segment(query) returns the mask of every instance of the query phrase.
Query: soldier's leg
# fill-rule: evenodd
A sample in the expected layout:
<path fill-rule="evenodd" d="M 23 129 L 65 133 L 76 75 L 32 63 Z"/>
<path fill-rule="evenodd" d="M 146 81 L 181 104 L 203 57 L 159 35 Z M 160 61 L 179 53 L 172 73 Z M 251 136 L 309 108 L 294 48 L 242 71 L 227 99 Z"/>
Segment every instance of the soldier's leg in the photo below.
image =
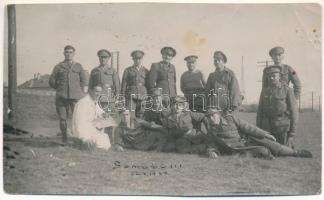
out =
<path fill-rule="evenodd" d="M 191 153 L 192 151 L 192 147 L 191 142 L 187 139 L 182 137 L 178 139 L 177 139 L 175 144 L 176 146 L 176 151 L 179 153 Z"/>
<path fill-rule="evenodd" d="M 138 118 L 142 119 L 144 114 L 144 107 L 143 103 L 145 103 L 141 100 L 136 100 L 136 105 L 135 116 Z"/>
<path fill-rule="evenodd" d="M 299 150 L 295 150 L 287 146 L 280 144 L 277 142 L 267 139 L 261 139 L 251 138 L 256 144 L 261 145 L 268 148 L 274 156 L 287 156 L 306 157 L 312 157 L 312 156 L 311 152 L 308 151 L 303 149 Z"/>
<path fill-rule="evenodd" d="M 67 100 L 61 97 L 56 97 L 56 101 L 55 102 L 56 106 L 56 110 L 59 117 L 60 131 L 61 129 L 62 138 L 63 142 L 66 142 L 67 140 L 67 123 L 69 104 L 68 106 Z"/>
<path fill-rule="evenodd" d="M 166 141 L 164 146 L 163 147 L 162 151 L 165 152 L 174 152 L 176 149 L 176 145 L 175 141 L 176 141 L 175 137 L 168 133 L 166 135 L 166 139 L 165 139 Z"/>
<path fill-rule="evenodd" d="M 78 101 L 77 99 L 68 99 L 67 102 L 67 121 L 66 119 L 67 125 L 67 135 L 71 136 L 73 134 L 71 133 L 72 127 L 72 118 L 75 106 Z"/>

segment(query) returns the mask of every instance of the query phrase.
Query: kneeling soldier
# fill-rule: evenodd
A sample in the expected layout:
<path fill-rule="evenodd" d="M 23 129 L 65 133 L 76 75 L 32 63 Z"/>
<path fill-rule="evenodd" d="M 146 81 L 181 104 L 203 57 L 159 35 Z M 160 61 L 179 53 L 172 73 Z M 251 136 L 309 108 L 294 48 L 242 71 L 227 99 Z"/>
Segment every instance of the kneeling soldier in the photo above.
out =
<path fill-rule="evenodd" d="M 295 150 L 289 147 L 279 144 L 275 139 L 270 133 L 259 128 L 255 126 L 243 121 L 238 118 L 231 115 L 223 116 L 221 115 L 221 111 L 217 109 L 210 109 L 207 113 L 206 127 L 208 131 L 207 142 L 207 155 L 211 158 L 216 158 L 220 154 L 229 154 L 242 152 L 246 151 L 250 151 L 254 156 L 268 158 L 273 158 L 273 156 L 284 156 L 307 157 L 312 157 L 311 151 L 303 150 Z M 241 137 L 245 136 L 246 140 Z"/>
<path fill-rule="evenodd" d="M 163 126 L 167 128 L 168 134 L 168 139 L 166 145 L 164 149 L 166 151 L 171 151 L 175 150 L 180 153 L 201 153 L 205 151 L 205 142 L 206 130 L 202 129 L 194 129 L 193 122 L 202 122 L 206 116 L 204 114 L 196 112 L 192 112 L 186 109 L 186 101 L 185 97 L 177 96 L 174 103 L 172 107 L 171 114 L 168 115 L 164 121 Z"/>

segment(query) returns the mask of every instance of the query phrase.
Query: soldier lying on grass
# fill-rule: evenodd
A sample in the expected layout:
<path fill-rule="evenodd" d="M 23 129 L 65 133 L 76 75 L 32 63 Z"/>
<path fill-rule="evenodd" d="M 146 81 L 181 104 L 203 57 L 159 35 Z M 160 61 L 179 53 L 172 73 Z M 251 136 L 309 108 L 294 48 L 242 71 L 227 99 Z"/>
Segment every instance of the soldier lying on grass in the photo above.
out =
<path fill-rule="evenodd" d="M 271 159 L 275 156 L 286 156 L 305 157 L 307 158 L 312 156 L 311 152 L 304 150 L 295 150 L 289 147 L 279 144 L 274 137 L 270 133 L 263 130 L 255 126 L 243 121 L 236 117 L 231 115 L 222 116 L 220 110 L 213 108 L 208 111 L 206 115 L 208 116 L 206 122 L 206 127 L 208 131 L 207 138 L 208 143 L 206 152 L 209 158 L 217 158 L 218 155 L 246 152 L 252 153 L 253 156 L 257 157 L 261 157 Z"/>
<path fill-rule="evenodd" d="M 160 125 L 153 123 L 148 122 L 144 120 L 136 118 L 131 119 L 130 114 L 131 114 L 129 110 L 124 109 L 120 111 L 120 117 L 121 121 L 119 125 L 114 132 L 114 143 L 113 148 L 117 151 L 123 151 L 124 148 L 139 150 L 152 150 L 161 151 L 165 143 L 166 137 L 163 131 L 164 128 Z"/>

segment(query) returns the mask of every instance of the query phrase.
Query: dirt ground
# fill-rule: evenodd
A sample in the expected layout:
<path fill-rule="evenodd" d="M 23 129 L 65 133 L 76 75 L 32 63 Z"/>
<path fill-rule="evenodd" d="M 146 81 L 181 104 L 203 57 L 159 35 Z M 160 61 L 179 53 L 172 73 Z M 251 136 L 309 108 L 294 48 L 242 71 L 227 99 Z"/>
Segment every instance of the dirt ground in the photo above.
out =
<path fill-rule="evenodd" d="M 306 159 L 290 157 L 267 160 L 241 156 L 225 156 L 212 160 L 196 155 L 184 155 L 172 153 L 163 153 L 132 151 L 118 152 L 99 150 L 80 150 L 72 146 L 63 146 L 59 144 L 60 138 L 56 135 L 59 132 L 53 97 L 37 97 L 25 95 L 20 95 L 18 99 L 18 123 L 20 128 L 30 131 L 30 133 L 20 135 L 4 134 L 4 165 L 4 191 L 11 194 L 105 194 L 116 195 L 120 194 L 129 195 L 184 195 L 188 196 L 195 195 L 203 196 L 208 195 L 227 195 L 231 194 L 240 195 L 252 194 L 277 195 L 312 195 L 321 193 L 321 115 L 317 112 L 309 112 L 301 113 L 298 128 L 298 134 L 295 141 L 298 148 L 305 148 L 313 152 L 313 158 Z M 242 119 L 255 123 L 255 113 L 239 113 Z"/>

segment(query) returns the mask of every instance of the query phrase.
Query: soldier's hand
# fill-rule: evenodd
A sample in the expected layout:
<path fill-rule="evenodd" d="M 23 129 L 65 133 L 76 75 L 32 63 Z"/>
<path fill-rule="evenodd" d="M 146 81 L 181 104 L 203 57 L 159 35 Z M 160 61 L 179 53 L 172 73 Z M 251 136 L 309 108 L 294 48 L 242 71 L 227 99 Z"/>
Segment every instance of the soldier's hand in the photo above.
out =
<path fill-rule="evenodd" d="M 216 152 L 212 151 L 207 151 L 207 156 L 212 159 L 216 159 L 218 156 Z"/>
<path fill-rule="evenodd" d="M 294 144 L 293 137 L 288 137 L 287 142 L 287 144 L 286 145 L 291 148 L 294 149 Z"/>
<path fill-rule="evenodd" d="M 83 88 L 83 92 L 86 93 L 88 92 L 88 86 L 84 86 Z"/>
<path fill-rule="evenodd" d="M 265 137 L 270 140 L 275 141 L 276 141 L 276 138 L 273 136 L 269 134 L 268 133 Z"/>
<path fill-rule="evenodd" d="M 124 148 L 121 146 L 117 144 L 115 145 L 113 145 L 113 150 L 116 151 L 120 152 L 124 151 Z"/>

